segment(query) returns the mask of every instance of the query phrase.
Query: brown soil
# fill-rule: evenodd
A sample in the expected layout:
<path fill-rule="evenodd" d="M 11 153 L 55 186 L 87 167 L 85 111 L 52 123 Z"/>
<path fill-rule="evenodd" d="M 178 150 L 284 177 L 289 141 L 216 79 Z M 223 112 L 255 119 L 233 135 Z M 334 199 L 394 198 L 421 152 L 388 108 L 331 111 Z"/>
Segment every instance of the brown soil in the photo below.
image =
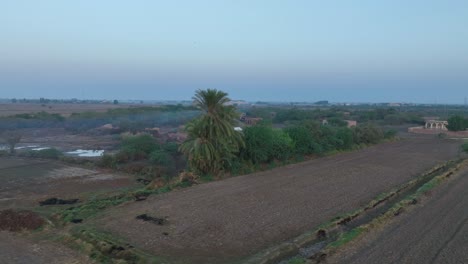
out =
<path fill-rule="evenodd" d="M 175 262 L 198 263 L 226 263 L 238 261 L 268 247 L 293 238 L 306 231 L 310 230 L 340 214 L 349 212 L 366 204 L 377 195 L 409 180 L 440 162 L 455 158 L 458 152 L 459 142 L 447 140 L 438 140 L 433 137 L 413 137 L 403 141 L 383 144 L 351 153 L 347 153 L 288 166 L 264 172 L 227 179 L 148 198 L 147 200 L 118 207 L 107 212 L 105 216 L 97 220 L 95 224 L 126 239 L 131 243 L 156 255 L 170 258 Z M 154 215 L 168 219 L 168 224 L 161 226 L 135 219 L 140 214 Z"/>
<path fill-rule="evenodd" d="M 45 224 L 45 220 L 36 213 L 30 211 L 24 210 L 18 211 L 10 209 L 0 211 L 0 230 L 12 231 L 33 230 L 38 229 Z"/>
<path fill-rule="evenodd" d="M 27 159 L 3 157 L 0 160 L 0 179 L 2 183 L 0 186 L 0 209 L 13 208 L 26 208 L 38 206 L 40 201 L 51 198 L 56 197 L 63 199 L 75 199 L 86 200 L 89 195 L 94 192 L 104 192 L 117 191 L 122 188 L 136 185 L 133 177 L 122 174 L 116 174 L 65 165 L 59 162 L 33 159 Z"/>
<path fill-rule="evenodd" d="M 376 230 L 366 234 L 362 239 L 343 249 L 329 260 L 329 263 L 412 263 L 468 263 L 468 255 L 467 251 L 468 239 L 468 168 L 456 175 L 456 178 L 433 191 L 428 200 L 418 205 L 411 211 L 402 213 L 381 230 Z"/>
<path fill-rule="evenodd" d="M 0 231 L 0 263 L 11 264 L 15 263 L 28 264 L 81 264 L 92 263 L 88 258 L 78 254 L 77 253 L 61 244 L 48 241 L 32 239 L 22 234 L 16 234 L 8 232 Z"/>

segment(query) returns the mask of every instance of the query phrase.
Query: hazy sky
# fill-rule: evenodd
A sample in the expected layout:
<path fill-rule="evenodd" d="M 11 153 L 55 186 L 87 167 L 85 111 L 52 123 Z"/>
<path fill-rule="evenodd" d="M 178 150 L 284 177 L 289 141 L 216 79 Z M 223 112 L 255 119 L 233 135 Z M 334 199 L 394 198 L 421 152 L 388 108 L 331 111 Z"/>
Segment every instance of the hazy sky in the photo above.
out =
<path fill-rule="evenodd" d="M 358 1 L 270 0 L 205 1 L 151 0 L 81 0 L 77 1 L 51 0 L 0 0 L 0 98 L 17 97 L 140 99 L 189 99 L 195 90 L 201 88 L 215 88 L 228 91 L 233 99 L 289 101 L 312 101 L 326 99 L 333 101 L 395 101 L 463 103 L 464 96 L 468 96 L 468 0 L 362 0 Z"/>

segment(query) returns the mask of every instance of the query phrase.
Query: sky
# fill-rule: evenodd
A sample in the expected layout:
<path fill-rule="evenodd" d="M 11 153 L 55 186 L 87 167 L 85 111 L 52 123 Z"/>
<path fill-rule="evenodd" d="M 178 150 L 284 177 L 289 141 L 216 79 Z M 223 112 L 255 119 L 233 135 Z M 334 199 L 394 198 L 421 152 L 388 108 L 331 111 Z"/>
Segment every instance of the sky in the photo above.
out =
<path fill-rule="evenodd" d="M 215 1 L 147 0 L 86 0 L 74 1 L 52 0 L 0 0 L 0 98 L 45 98 L 188 100 L 197 89 L 215 88 L 228 92 L 231 98 L 253 101 L 282 101 L 385 102 L 462 103 L 468 94 L 468 0 L 359 0 L 326 1 L 310 0 L 219 0 Z"/>

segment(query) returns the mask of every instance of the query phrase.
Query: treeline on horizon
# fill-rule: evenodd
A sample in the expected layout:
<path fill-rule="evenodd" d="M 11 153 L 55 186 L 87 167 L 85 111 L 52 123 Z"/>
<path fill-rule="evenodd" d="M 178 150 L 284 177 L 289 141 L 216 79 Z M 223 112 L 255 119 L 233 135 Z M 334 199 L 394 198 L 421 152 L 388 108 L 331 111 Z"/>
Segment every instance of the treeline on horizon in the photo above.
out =
<path fill-rule="evenodd" d="M 108 124 L 121 128 L 114 133 L 129 131 L 134 132 L 148 127 L 169 126 L 178 126 L 183 125 L 200 114 L 200 110 L 192 106 L 174 105 L 166 105 L 154 107 L 148 106 L 110 109 L 105 112 L 90 112 L 75 113 L 67 117 L 54 113 L 41 112 L 28 114 L 19 114 L 0 118 L 0 129 L 7 130 L 30 128 L 64 128 L 76 134 Z M 456 115 L 464 118 L 468 117 L 468 111 L 464 108 L 457 107 L 448 109 L 445 107 L 431 108 L 415 106 L 402 108 L 388 107 L 372 107 L 365 105 L 361 106 L 339 107 L 332 106 L 303 108 L 299 107 L 271 107 L 267 106 L 242 108 L 238 109 L 251 117 L 260 117 L 265 122 L 274 124 L 289 125 L 308 120 L 318 120 L 327 119 L 331 124 L 342 122 L 346 120 L 355 120 L 359 123 L 373 123 L 377 125 L 383 125 L 424 124 L 423 116 L 439 116 L 443 119 Z"/>
<path fill-rule="evenodd" d="M 20 114 L 4 117 L 0 117 L 0 130 L 9 130 L 29 128 L 64 128 L 70 132 L 81 133 L 108 124 L 112 124 L 116 129 L 112 133 L 119 133 L 129 131 L 137 131 L 148 127 L 167 126 L 178 126 L 186 123 L 201 113 L 199 110 L 191 106 L 173 105 L 165 105 L 167 106 L 149 107 L 139 107 L 110 109 L 105 112 L 91 112 L 74 113 L 67 117 L 54 113 L 40 112 L 32 114 Z"/>

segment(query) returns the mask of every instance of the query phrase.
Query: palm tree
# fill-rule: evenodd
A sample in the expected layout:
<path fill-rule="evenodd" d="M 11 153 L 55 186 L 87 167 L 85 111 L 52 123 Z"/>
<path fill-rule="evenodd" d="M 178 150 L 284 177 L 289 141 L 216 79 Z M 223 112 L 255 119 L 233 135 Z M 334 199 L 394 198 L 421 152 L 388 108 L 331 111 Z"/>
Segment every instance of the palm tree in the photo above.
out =
<path fill-rule="evenodd" d="M 195 96 L 193 97 L 195 106 L 199 108 L 203 111 L 203 115 L 189 123 L 186 127 L 188 134 L 188 139 L 180 146 L 180 151 L 188 157 L 190 167 L 194 170 L 204 174 L 216 174 L 227 166 L 244 142 L 241 134 L 234 130 L 235 120 L 238 119 L 238 114 L 233 106 L 226 105 L 230 102 L 227 93 L 214 89 L 208 89 L 206 90 L 197 90 Z"/>

